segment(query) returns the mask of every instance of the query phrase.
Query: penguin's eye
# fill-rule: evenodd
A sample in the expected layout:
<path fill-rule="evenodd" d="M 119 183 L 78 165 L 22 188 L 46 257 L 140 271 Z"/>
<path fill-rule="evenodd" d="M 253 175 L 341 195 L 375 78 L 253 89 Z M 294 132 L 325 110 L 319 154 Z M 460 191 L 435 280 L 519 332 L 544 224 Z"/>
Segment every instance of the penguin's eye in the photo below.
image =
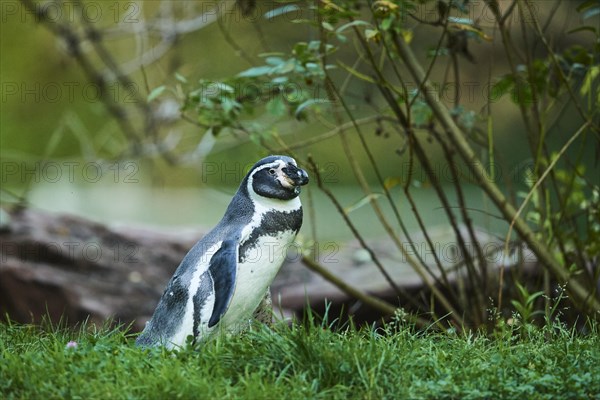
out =
<path fill-rule="evenodd" d="M 268 172 L 270 175 L 274 175 L 276 174 L 276 170 L 272 168 L 268 170 Z"/>

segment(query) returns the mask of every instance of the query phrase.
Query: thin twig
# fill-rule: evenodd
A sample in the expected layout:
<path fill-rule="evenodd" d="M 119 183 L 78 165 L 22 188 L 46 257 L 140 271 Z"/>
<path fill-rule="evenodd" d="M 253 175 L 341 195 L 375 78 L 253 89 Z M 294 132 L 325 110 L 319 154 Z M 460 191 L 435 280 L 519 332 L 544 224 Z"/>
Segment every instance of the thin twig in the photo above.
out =
<path fill-rule="evenodd" d="M 505 253 L 508 254 L 508 244 L 513 228 L 520 217 L 520 215 L 531 198 L 537 189 L 552 170 L 561 157 L 574 141 L 578 138 L 580 134 L 586 130 L 591 123 L 590 121 L 586 121 L 575 133 L 563 146 L 534 185 L 530 190 L 519 208 L 512 217 L 505 241 Z"/>
<path fill-rule="evenodd" d="M 296 150 L 316 144 L 333 137 L 337 136 L 340 132 L 340 131 L 348 129 L 352 127 L 356 124 L 359 125 L 363 125 L 383 119 L 386 119 L 387 117 L 379 115 L 373 115 L 352 121 L 344 123 L 334 128 L 329 131 L 317 136 L 313 137 L 294 143 L 286 145 L 286 149 L 291 149 Z M 278 151 L 284 150 L 282 148 L 275 151 Z"/>
<path fill-rule="evenodd" d="M 554 67 L 561 81 L 568 91 L 570 99 L 581 117 L 585 121 L 589 121 L 589 117 L 582 108 L 578 100 L 578 97 L 574 92 L 566 77 L 556 54 L 549 44 L 542 31 L 535 13 L 529 1 L 524 1 L 529 11 L 536 32 L 549 54 Z M 590 126 L 597 130 L 600 129 L 598 125 L 592 121 L 590 121 Z"/>
<path fill-rule="evenodd" d="M 348 295 L 377 310 L 383 314 L 384 316 L 393 315 L 398 308 L 391 304 L 379 298 L 372 296 L 357 288 L 349 284 L 344 280 L 334 275 L 323 266 L 309 257 L 303 256 L 302 259 L 302 263 L 311 270 L 318 274 Z M 406 318 L 420 328 L 422 328 L 430 325 L 430 323 L 424 319 L 408 314 Z"/>
<path fill-rule="evenodd" d="M 343 207 L 329 189 L 323 184 L 318 167 L 312 158 L 309 156 L 308 161 L 312 171 L 315 175 L 318 186 L 325 195 L 329 198 L 352 232 L 353 236 L 358 240 L 361 246 L 368 252 L 370 257 L 382 274 L 388 283 L 394 290 L 397 293 L 402 295 L 407 300 L 417 306 L 418 306 L 407 292 L 396 284 L 372 249 L 366 242 L 346 213 Z"/>
<path fill-rule="evenodd" d="M 446 130 L 451 141 L 476 178 L 480 186 L 503 214 L 507 220 L 514 221 L 515 229 L 536 255 L 540 261 L 558 280 L 567 284 L 567 288 L 577 306 L 595 317 L 600 309 L 600 301 L 579 282 L 575 279 L 571 279 L 570 273 L 566 268 L 559 264 L 547 247 L 536 238 L 534 233 L 522 218 L 515 218 L 516 210 L 508 201 L 496 185 L 490 180 L 482 164 L 466 140 L 464 134 L 456 124 L 445 106 L 434 96 L 429 92 L 432 88 L 429 82 L 424 83 L 426 89 L 424 93 L 426 100 L 435 116 Z M 402 40 L 398 40 L 396 44 L 399 54 L 404 61 L 414 79 L 423 82 L 424 73 L 414 54 L 408 45 Z"/>

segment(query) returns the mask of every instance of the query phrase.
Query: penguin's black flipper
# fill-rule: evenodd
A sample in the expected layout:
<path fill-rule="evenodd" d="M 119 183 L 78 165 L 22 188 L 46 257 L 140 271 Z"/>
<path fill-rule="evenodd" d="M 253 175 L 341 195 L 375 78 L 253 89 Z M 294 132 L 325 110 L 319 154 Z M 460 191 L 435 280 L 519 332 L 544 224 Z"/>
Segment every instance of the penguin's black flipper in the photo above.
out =
<path fill-rule="evenodd" d="M 235 289 L 235 284 L 237 265 L 237 242 L 233 240 L 227 240 L 222 243 L 221 247 L 210 260 L 209 271 L 214 283 L 215 302 L 212 314 L 209 320 L 208 327 L 210 328 L 217 324 L 228 308 Z"/>

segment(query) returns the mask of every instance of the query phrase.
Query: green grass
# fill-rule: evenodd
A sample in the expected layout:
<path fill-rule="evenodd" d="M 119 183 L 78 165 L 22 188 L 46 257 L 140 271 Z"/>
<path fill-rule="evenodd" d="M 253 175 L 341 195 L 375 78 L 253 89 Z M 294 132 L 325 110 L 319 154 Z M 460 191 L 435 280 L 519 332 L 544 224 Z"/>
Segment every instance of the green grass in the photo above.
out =
<path fill-rule="evenodd" d="M 600 398 L 600 335 L 595 326 L 588 335 L 575 334 L 561 327 L 506 329 L 494 338 L 476 334 L 465 336 L 448 333 L 419 333 L 405 326 L 380 332 L 369 329 L 348 329 L 342 333 L 331 331 L 326 325 L 308 322 L 303 326 L 256 327 L 240 336 L 218 338 L 198 348 L 172 352 L 162 349 L 142 350 L 134 346 L 134 337 L 121 329 L 94 329 L 88 326 L 77 331 L 48 327 L 0 323 L 0 398 L 52 399 L 57 398 L 111 399 L 142 398 L 253 398 L 294 399 L 298 398 L 419 399 L 539 398 L 584 399 Z M 66 348 L 68 341 L 77 341 L 77 348 Z"/>

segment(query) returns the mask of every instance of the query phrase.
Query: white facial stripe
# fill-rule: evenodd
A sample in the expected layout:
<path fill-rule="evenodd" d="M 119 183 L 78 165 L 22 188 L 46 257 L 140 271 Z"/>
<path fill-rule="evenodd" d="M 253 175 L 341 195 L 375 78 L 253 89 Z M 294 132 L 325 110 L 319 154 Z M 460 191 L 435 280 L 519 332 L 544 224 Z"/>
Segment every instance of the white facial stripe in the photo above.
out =
<path fill-rule="evenodd" d="M 275 176 L 276 178 L 283 187 L 289 188 L 293 187 L 286 175 L 283 171 L 283 168 L 287 165 L 284 161 L 280 160 L 276 160 L 275 162 L 263 165 L 255 170 L 253 175 L 258 172 L 267 169 L 273 169 L 276 171 Z M 247 187 L 250 193 L 251 184 Z M 249 180 L 253 180 L 252 175 Z"/>
<path fill-rule="evenodd" d="M 275 162 L 267 164 L 265 164 L 257 168 L 254 172 L 255 173 L 262 170 L 267 169 L 273 168 L 276 169 L 280 169 L 284 167 L 285 167 L 286 163 L 281 160 L 276 160 Z"/>
<path fill-rule="evenodd" d="M 253 230 L 260 225 L 263 216 L 266 212 L 274 210 L 285 212 L 290 212 L 295 211 L 301 208 L 300 198 L 296 197 L 290 200 L 282 200 L 269 198 L 261 196 L 255 193 L 253 189 L 253 175 L 250 175 L 247 183 L 247 190 L 250 198 L 254 205 L 255 212 L 250 224 L 245 227 L 242 232 L 241 243 L 245 241 Z M 287 164 L 279 159 L 276 162 L 264 165 L 256 169 L 256 172 L 264 169 L 271 168 L 281 169 Z"/>
<path fill-rule="evenodd" d="M 276 178 L 283 187 L 288 188 L 292 188 L 294 185 L 283 171 L 287 164 L 281 160 L 276 160 L 274 163 L 266 164 L 256 169 L 254 173 L 261 171 L 265 169 L 271 169 L 271 168 L 276 170 Z M 295 160 L 292 160 L 291 163 L 295 166 L 297 166 Z"/>

